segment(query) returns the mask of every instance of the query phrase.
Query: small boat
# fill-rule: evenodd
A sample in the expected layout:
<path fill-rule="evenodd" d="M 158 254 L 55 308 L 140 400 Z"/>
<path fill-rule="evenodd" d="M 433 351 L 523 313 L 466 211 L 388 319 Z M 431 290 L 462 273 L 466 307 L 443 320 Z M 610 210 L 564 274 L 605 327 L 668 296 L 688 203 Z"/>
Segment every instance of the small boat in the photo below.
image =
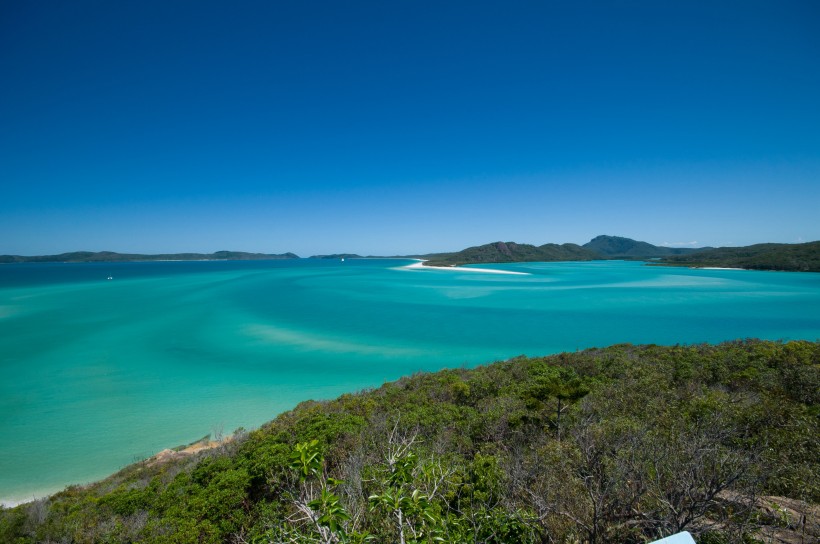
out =
<path fill-rule="evenodd" d="M 346 261 L 345 260 L 342 256 L 341 261 L 342 262 Z"/>

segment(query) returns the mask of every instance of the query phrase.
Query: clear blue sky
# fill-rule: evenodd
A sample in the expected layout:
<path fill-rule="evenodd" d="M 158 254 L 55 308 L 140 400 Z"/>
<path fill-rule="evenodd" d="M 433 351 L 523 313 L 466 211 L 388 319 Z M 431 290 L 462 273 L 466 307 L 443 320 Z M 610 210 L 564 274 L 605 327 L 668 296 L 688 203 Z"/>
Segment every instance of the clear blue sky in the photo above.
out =
<path fill-rule="evenodd" d="M 735 245 L 820 240 L 820 3 L 813 1 L 433 2 L 417 1 L 62 1 L 5 0 L 0 5 L 0 253 L 32 255 L 84 249 L 147 252 L 238 250 L 272 252 L 389 254 L 453 250 L 497 240 L 584 243 L 597 234 L 623 235 L 657 244 Z"/>

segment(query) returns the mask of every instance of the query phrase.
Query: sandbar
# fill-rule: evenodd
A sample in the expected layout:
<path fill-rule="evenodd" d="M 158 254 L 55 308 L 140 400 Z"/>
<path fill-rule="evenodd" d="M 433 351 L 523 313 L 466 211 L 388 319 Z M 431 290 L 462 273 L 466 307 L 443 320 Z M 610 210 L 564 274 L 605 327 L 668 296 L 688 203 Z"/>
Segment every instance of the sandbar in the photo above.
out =
<path fill-rule="evenodd" d="M 417 270 L 421 269 L 444 270 L 448 271 L 471 272 L 496 274 L 517 275 L 532 275 L 530 273 L 495 269 L 474 268 L 455 266 L 427 266 L 423 264 L 426 260 L 420 260 L 412 264 L 401 267 L 399 269 Z"/>

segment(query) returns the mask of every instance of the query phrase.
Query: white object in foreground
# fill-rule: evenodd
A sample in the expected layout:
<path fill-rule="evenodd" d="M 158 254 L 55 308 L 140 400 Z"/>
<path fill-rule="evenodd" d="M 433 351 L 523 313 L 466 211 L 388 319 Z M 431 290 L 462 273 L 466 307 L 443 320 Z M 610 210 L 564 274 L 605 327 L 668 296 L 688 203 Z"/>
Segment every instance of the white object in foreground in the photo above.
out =
<path fill-rule="evenodd" d="M 659 540 L 651 542 L 650 544 L 696 544 L 694 540 L 689 532 L 684 531 Z"/>

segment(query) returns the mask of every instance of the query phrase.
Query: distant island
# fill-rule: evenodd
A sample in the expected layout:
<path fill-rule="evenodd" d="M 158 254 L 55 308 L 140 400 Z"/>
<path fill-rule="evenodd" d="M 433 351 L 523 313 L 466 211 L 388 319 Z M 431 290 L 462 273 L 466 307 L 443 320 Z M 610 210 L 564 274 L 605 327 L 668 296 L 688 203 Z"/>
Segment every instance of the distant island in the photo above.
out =
<path fill-rule="evenodd" d="M 565 261 L 584 261 L 600 259 L 600 255 L 575 244 L 547 244 L 540 246 L 510 242 L 497 242 L 468 248 L 458 252 L 440 255 L 425 262 L 429 266 L 457 266 L 467 264 L 492 263 L 526 262 Z"/>
<path fill-rule="evenodd" d="M 820 241 L 798 244 L 759 244 L 743 247 L 732 247 L 710 248 L 683 255 L 670 256 L 662 259 L 660 264 L 675 266 L 700 267 L 728 267 L 748 269 L 790 271 L 809 271 L 816 272 L 820 271 Z"/>
<path fill-rule="evenodd" d="M 617 236 L 600 235 L 581 246 L 574 244 L 546 244 L 539 246 L 509 242 L 496 242 L 468 248 L 461 251 L 431 256 L 424 264 L 428 266 L 457 266 L 469 264 L 606 260 L 616 259 L 653 261 L 652 264 L 670 266 L 740 268 L 746 269 L 820 272 L 820 241 L 797 244 L 759 244 L 743 247 L 705 248 L 680 248 L 657 246 L 645 242 Z"/>
<path fill-rule="evenodd" d="M 274 254 L 267 254 L 230 251 L 218 251 L 210 254 L 194 253 L 152 254 L 131 254 L 106 251 L 97 252 L 80 251 L 54 255 L 34 256 L 0 255 L 0 263 L 28 263 L 39 262 L 43 263 L 54 262 L 72 263 L 91 262 L 120 262 L 143 261 L 182 261 L 205 260 L 271 260 L 296 259 L 300 257 L 294 253 Z"/>
<path fill-rule="evenodd" d="M 473 247 L 454 253 L 436 255 L 424 264 L 431 266 L 454 266 L 466 264 L 520 262 L 579 261 L 615 259 L 634 259 L 638 260 L 655 259 L 676 255 L 683 255 L 700 250 L 689 248 L 673 248 L 657 246 L 644 242 L 622 237 L 602 235 L 594 238 L 583 246 L 571 243 L 559 244 L 550 243 L 539 246 L 509 242 L 497 242 Z"/>
<path fill-rule="evenodd" d="M 687 248 L 658 246 L 645 242 L 617 236 L 599 235 L 581 247 L 596 253 L 600 257 L 611 259 L 646 259 L 663 258 L 675 255 L 684 255 L 710 248 Z"/>
<path fill-rule="evenodd" d="M 340 254 L 318 255 L 314 255 L 310 257 L 310 259 L 333 260 L 351 259 L 360 258 L 365 258 L 360 255 L 349 253 L 338 253 Z"/>
<path fill-rule="evenodd" d="M 572 243 L 535 245 L 500 241 L 467 248 L 458 252 L 415 255 L 365 256 L 353 253 L 339 253 L 313 256 L 309 259 L 335 260 L 373 258 L 419 258 L 425 260 L 424 266 L 451 267 L 472 264 L 609 260 L 634 260 L 651 261 L 652 265 L 695 267 L 711 267 L 785 271 L 820 272 L 820 241 L 797 244 L 765 243 L 742 247 L 720 247 L 686 248 L 658 246 L 645 242 L 619 236 L 599 235 L 582 246 Z M 54 255 L 34 256 L 0 255 L 0 264 L 17 263 L 57 263 L 160 261 L 233 260 L 268 260 L 301 259 L 292 252 L 280 254 L 253 253 L 234 251 L 219 251 L 212 253 L 134 254 L 108 251 L 96 252 L 79 251 Z"/>

